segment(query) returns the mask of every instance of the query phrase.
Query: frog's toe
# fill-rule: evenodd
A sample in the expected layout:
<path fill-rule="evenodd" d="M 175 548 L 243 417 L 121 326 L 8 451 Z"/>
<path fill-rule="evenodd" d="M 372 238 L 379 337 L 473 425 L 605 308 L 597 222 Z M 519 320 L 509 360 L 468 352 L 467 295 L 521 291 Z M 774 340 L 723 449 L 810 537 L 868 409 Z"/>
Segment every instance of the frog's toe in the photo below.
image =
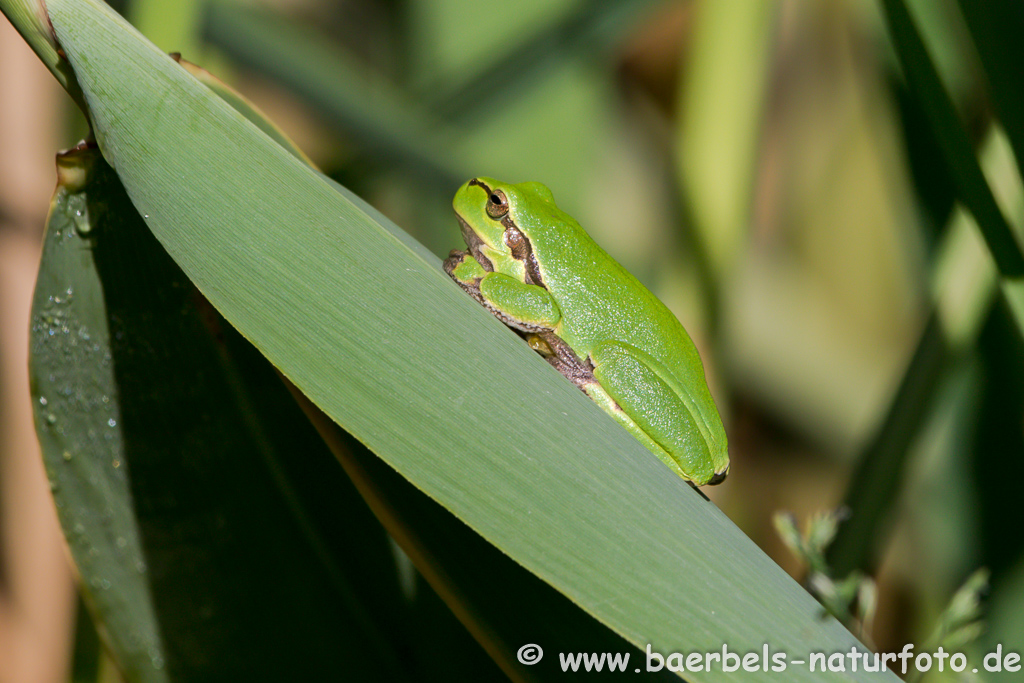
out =
<path fill-rule="evenodd" d="M 729 470 L 728 465 L 724 471 L 714 473 L 712 477 L 708 480 L 707 485 L 717 485 L 724 481 L 727 477 Z"/>

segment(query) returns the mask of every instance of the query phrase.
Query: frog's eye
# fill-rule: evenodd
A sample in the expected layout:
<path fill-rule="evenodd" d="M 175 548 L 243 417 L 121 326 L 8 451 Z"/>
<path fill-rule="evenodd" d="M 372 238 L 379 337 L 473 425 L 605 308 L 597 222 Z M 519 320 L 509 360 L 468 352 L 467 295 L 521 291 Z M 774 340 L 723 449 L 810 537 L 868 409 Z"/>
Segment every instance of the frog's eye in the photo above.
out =
<path fill-rule="evenodd" d="M 496 189 L 491 191 L 488 197 L 488 201 L 486 211 L 491 218 L 498 219 L 502 217 L 508 213 L 509 207 L 507 197 L 503 191 Z"/>

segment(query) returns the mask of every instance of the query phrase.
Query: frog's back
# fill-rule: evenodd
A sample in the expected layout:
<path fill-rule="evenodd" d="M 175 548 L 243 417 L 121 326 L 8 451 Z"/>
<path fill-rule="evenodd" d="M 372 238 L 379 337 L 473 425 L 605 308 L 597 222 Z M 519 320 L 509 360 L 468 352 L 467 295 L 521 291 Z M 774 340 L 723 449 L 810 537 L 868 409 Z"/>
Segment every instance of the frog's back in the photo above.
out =
<path fill-rule="evenodd" d="M 530 240 L 543 283 L 558 303 L 563 317 L 556 333 L 581 355 L 589 355 L 597 345 L 611 341 L 628 344 L 647 356 L 679 395 L 685 397 L 706 428 L 701 430 L 720 458 L 727 458 L 724 428 L 708 389 L 702 362 L 693 341 L 675 316 L 660 300 L 595 242 L 575 220 L 556 207 L 553 202 L 543 202 L 525 212 L 530 223 L 520 227 Z"/>
<path fill-rule="evenodd" d="M 528 224 L 520 226 L 530 241 L 545 288 L 550 291 L 563 310 L 566 335 L 573 336 L 574 348 L 584 348 L 603 339 L 616 339 L 641 348 L 669 367 L 696 362 L 700 368 L 699 357 L 691 339 L 674 315 L 662 302 L 595 242 L 574 219 L 550 202 L 538 202 L 526 212 Z"/>

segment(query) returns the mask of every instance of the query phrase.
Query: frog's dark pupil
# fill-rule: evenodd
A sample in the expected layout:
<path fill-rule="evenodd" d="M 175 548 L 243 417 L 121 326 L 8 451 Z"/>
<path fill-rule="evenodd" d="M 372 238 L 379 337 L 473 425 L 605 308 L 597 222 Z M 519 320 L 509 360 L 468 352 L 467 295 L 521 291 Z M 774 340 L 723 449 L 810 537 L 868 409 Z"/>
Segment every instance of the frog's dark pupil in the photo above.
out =
<path fill-rule="evenodd" d="M 490 198 L 491 202 L 497 205 L 501 205 L 502 203 L 501 198 L 496 194 L 491 194 Z"/>

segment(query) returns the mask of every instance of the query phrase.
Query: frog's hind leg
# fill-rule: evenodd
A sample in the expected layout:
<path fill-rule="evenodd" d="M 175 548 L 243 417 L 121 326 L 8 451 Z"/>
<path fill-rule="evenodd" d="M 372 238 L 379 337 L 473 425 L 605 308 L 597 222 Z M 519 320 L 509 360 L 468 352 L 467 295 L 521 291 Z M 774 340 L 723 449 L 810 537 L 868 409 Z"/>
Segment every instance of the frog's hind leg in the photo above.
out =
<path fill-rule="evenodd" d="M 587 393 L 648 448 L 685 479 L 699 485 L 704 485 L 713 479 L 715 475 L 707 442 L 692 412 L 679 395 L 658 371 L 657 363 L 633 346 L 620 342 L 607 342 L 597 347 L 590 355 L 594 376 L 600 386 L 593 390 L 586 388 Z"/>
<path fill-rule="evenodd" d="M 570 346 L 553 331 L 548 330 L 535 333 L 524 334 L 524 337 L 533 349 L 543 357 L 558 371 L 583 391 L 587 393 L 587 387 L 596 383 L 593 373 L 593 366 L 587 358 L 582 359 L 574 352 Z"/>
<path fill-rule="evenodd" d="M 636 423 L 596 381 L 581 387 L 585 393 L 607 413 L 611 416 L 628 431 L 643 445 L 652 452 L 679 476 L 690 482 L 690 479 L 675 460 L 656 442 L 647 435 Z"/>

